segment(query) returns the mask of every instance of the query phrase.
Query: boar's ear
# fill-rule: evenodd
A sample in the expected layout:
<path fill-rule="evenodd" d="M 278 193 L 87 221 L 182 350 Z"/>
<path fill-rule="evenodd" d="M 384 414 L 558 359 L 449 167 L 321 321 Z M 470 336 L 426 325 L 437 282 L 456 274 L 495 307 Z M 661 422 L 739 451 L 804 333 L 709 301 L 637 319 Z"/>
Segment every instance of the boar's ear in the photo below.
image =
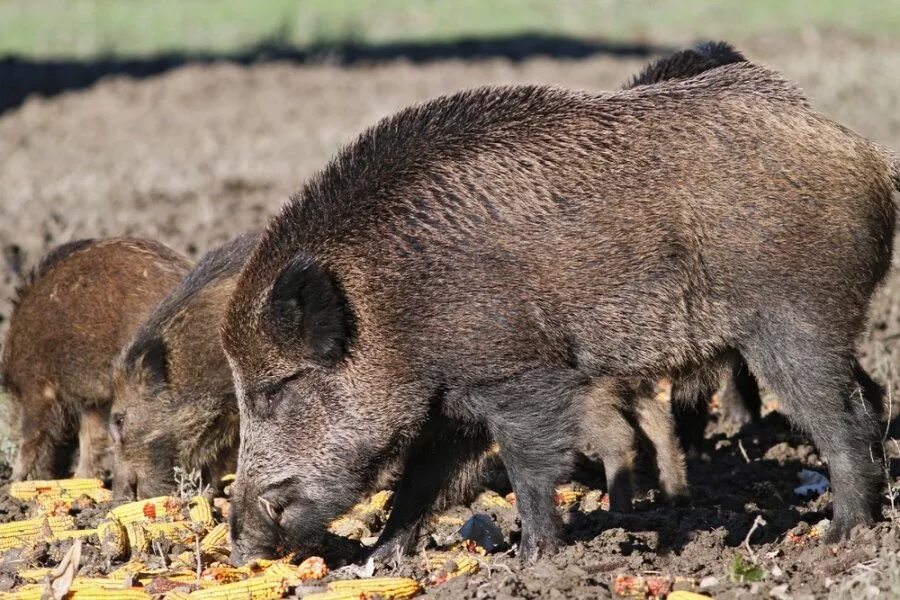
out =
<path fill-rule="evenodd" d="M 289 344 L 295 344 L 299 340 L 303 346 L 299 354 L 315 363 L 325 366 L 333 366 L 345 356 L 353 330 L 352 317 L 344 296 L 335 278 L 309 257 L 298 256 L 288 265 L 278 278 L 271 292 L 271 310 L 277 335 Z"/>
<path fill-rule="evenodd" d="M 153 337 L 145 342 L 141 358 L 141 362 L 148 376 L 150 383 L 156 385 L 165 385 L 168 381 L 168 352 L 162 338 L 158 337 Z"/>

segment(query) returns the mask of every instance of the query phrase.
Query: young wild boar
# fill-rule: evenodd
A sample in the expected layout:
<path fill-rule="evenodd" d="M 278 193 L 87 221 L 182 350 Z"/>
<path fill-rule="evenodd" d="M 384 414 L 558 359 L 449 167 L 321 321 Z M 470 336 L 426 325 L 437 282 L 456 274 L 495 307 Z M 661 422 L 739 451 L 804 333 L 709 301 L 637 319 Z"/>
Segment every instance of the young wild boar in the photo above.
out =
<path fill-rule="evenodd" d="M 154 306 L 179 282 L 191 265 L 187 259 L 162 244 L 146 240 L 119 238 L 103 240 L 80 240 L 61 245 L 47 255 L 19 291 L 3 351 L 2 366 L 3 382 L 20 415 L 20 442 L 12 479 L 18 480 L 30 477 L 41 479 L 68 476 L 76 437 L 80 454 L 75 476 L 88 477 L 99 476 L 108 447 L 107 418 L 111 397 L 110 370 L 114 357 Z"/>
<path fill-rule="evenodd" d="M 447 487 L 496 439 L 516 495 L 522 526 L 519 554 L 528 561 L 558 546 L 561 522 L 553 503 L 554 485 L 565 477 L 581 437 L 585 393 L 595 377 L 648 380 L 669 374 L 699 382 L 735 349 L 811 436 L 830 465 L 835 511 L 827 539 L 842 539 L 855 524 L 870 523 L 879 500 L 880 466 L 871 460 L 870 446 L 879 436 L 871 398 L 859 397 L 854 344 L 864 324 L 870 297 L 890 266 L 895 219 L 892 190 L 900 185 L 900 164 L 884 150 L 814 111 L 796 87 L 766 68 L 739 62 L 687 79 L 597 95 L 541 86 L 491 87 L 454 94 L 402 111 L 366 132 L 304 187 L 267 229 L 237 282 L 223 325 L 223 345 L 233 370 L 240 411 L 241 447 L 232 507 L 232 543 L 237 560 L 316 543 L 330 520 L 349 508 L 387 460 L 405 459 L 390 518 L 376 548 L 378 556 L 409 548 L 425 515 L 452 499 Z"/>
<path fill-rule="evenodd" d="M 238 434 L 238 412 L 230 369 L 221 347 L 219 331 L 227 303 L 235 285 L 237 276 L 257 240 L 257 236 L 246 234 L 206 254 L 196 266 L 148 317 L 119 355 L 113 370 L 114 399 L 109 419 L 115 454 L 114 492 L 117 498 L 144 498 L 170 493 L 175 485 L 175 467 L 201 471 L 203 481 L 216 486 L 223 475 L 234 472 L 237 458 Z"/>

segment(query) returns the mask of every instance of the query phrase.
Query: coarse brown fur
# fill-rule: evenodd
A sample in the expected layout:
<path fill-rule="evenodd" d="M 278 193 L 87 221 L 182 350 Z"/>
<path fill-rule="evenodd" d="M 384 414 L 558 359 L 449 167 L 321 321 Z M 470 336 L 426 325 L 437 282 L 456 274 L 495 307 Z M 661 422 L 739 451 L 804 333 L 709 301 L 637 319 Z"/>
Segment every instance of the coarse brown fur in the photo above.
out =
<path fill-rule="evenodd" d="M 708 370 L 737 349 L 801 427 L 807 429 L 830 467 L 835 500 L 829 539 L 845 537 L 853 525 L 870 522 L 879 499 L 880 467 L 871 461 L 870 446 L 879 436 L 871 399 L 856 393 L 854 346 L 866 319 L 870 297 L 890 266 L 895 219 L 891 160 L 884 150 L 814 111 L 796 87 L 765 67 L 740 62 L 687 79 L 598 95 L 537 86 L 482 88 L 439 98 L 383 120 L 343 151 L 272 221 L 239 280 L 225 320 L 223 340 L 234 373 L 241 414 L 241 447 L 232 510 L 233 547 L 237 560 L 315 541 L 329 520 L 348 508 L 385 462 L 400 455 L 406 463 L 377 553 L 408 547 L 425 515 L 445 497 L 444 486 L 496 441 L 510 476 L 522 522 L 521 556 L 529 560 L 557 546 L 561 524 L 552 502 L 554 484 L 567 473 L 580 438 L 583 393 L 596 377 L 651 379 Z"/>
<path fill-rule="evenodd" d="M 112 396 L 110 374 L 113 359 L 148 313 L 180 280 L 190 266 L 189 260 L 162 244 L 142 239 L 116 238 L 104 240 L 78 240 L 54 248 L 28 276 L 19 290 L 3 350 L 2 369 L 3 381 L 19 413 L 19 449 L 13 474 L 13 479 L 62 477 L 70 474 L 72 452 L 77 438 L 79 454 L 76 476 L 91 477 L 101 474 L 102 460 L 108 451 L 106 420 Z"/>
<path fill-rule="evenodd" d="M 110 419 L 115 452 L 115 496 L 144 498 L 170 493 L 176 484 L 174 467 L 188 471 L 199 470 L 205 483 L 218 486 L 223 475 L 234 472 L 237 458 L 238 432 L 238 414 L 231 373 L 220 343 L 219 327 L 238 275 L 257 240 L 257 235 L 245 234 L 205 255 L 196 266 L 143 323 L 116 360 L 113 373 L 114 399 Z"/>

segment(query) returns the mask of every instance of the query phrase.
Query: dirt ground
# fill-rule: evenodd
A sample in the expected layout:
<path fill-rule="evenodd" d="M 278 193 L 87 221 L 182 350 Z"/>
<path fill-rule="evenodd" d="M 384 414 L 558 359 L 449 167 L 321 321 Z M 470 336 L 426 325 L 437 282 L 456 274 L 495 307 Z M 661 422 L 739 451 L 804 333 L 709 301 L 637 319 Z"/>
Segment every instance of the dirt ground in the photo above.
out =
<path fill-rule="evenodd" d="M 216 64 L 189 65 L 141 79 L 110 77 L 87 89 L 46 98 L 32 97 L 20 107 L 0 114 L 0 244 L 8 256 L 19 250 L 30 265 L 54 244 L 81 237 L 135 235 L 159 239 L 193 256 L 240 232 L 264 225 L 306 177 L 325 164 L 328 157 L 367 125 L 405 105 L 442 93 L 487 83 L 548 82 L 577 88 L 606 89 L 618 86 L 645 63 L 644 58 L 597 54 L 586 58 L 561 60 L 552 58 L 453 60 L 417 64 L 401 61 L 353 67 L 273 61 L 250 65 Z M 816 538 L 829 514 L 829 495 L 805 500 L 794 494 L 800 469 L 826 470 L 813 447 L 775 412 L 767 416 L 762 427 L 735 432 L 715 419 L 707 435 L 708 452 L 688 464 L 693 500 L 684 507 L 665 506 L 650 488 L 637 500 L 634 514 L 616 515 L 584 505 L 567 513 L 569 544 L 560 554 L 526 569 L 509 557 L 494 557 L 491 568 L 433 589 L 434 597 L 504 598 L 519 597 L 583 598 L 611 596 L 617 574 L 686 576 L 707 585 L 701 591 L 717 598 L 764 597 L 878 597 L 882 592 L 900 596 L 900 515 L 885 497 L 886 520 L 839 546 L 829 547 Z M 817 107 L 858 132 L 900 150 L 900 40 L 857 39 L 835 32 L 811 32 L 795 38 L 759 38 L 737 43 L 751 58 L 777 67 L 802 85 Z M 865 366 L 900 399 L 900 269 L 895 269 L 873 306 L 871 328 L 860 346 Z M 738 551 L 766 572 L 761 582 L 734 582 L 731 566 Z M 0 336 L 4 331 L 16 278 L 5 268 L 0 275 Z M 515 530 L 513 509 L 492 509 L 506 536 Z M 0 521 L 21 517 L 20 508 L 0 502 Z M 766 520 L 749 539 L 749 550 L 743 544 L 757 515 Z M 890 442 L 887 453 L 900 457 Z"/>

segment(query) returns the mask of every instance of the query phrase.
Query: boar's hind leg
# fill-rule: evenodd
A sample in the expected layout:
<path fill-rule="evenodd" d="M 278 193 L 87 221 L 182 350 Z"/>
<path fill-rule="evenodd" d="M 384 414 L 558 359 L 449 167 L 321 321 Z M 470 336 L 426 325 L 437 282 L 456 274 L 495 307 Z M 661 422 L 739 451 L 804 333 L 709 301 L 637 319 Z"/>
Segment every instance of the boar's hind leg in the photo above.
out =
<path fill-rule="evenodd" d="M 633 495 L 632 473 L 636 456 L 636 448 L 637 442 L 633 426 L 623 414 L 623 406 L 615 389 L 609 386 L 596 385 L 591 388 L 585 400 L 585 410 L 583 426 L 585 441 L 591 444 L 600 455 L 603 463 L 610 502 L 610 510 L 617 512 L 630 512 Z"/>
<path fill-rule="evenodd" d="M 807 431 L 828 463 L 834 495 L 834 517 L 827 534 L 827 541 L 831 542 L 846 538 L 854 525 L 871 523 L 880 501 L 881 470 L 871 446 L 878 441 L 880 416 L 873 404 L 881 404 L 877 398 L 865 396 L 869 391 L 859 382 L 861 370 L 848 347 L 844 353 L 836 352 L 828 337 L 812 338 L 810 328 L 791 330 L 785 327 L 776 335 L 747 349 L 744 355 L 751 367 L 778 396 L 786 411 L 797 424 Z"/>
<path fill-rule="evenodd" d="M 579 445 L 581 436 L 579 400 L 588 382 L 576 372 L 533 373 L 520 376 L 514 381 L 492 386 L 482 398 L 482 410 L 492 435 L 500 447 L 500 455 L 506 467 L 516 498 L 522 529 L 518 555 L 524 562 L 533 562 L 543 554 L 553 552 L 559 545 L 562 522 L 554 503 L 555 485 L 569 476 L 574 462 L 575 450 Z"/>
<path fill-rule="evenodd" d="M 466 498 L 480 479 L 483 463 L 490 441 L 487 433 L 464 428 L 442 417 L 432 417 L 409 452 L 399 481 L 396 487 L 392 510 L 384 529 L 371 555 L 378 560 L 391 560 L 398 554 L 411 552 L 414 548 L 424 519 L 430 514 L 448 507 Z"/>
<path fill-rule="evenodd" d="M 669 499 L 677 500 L 687 495 L 688 491 L 685 458 L 675 432 L 673 415 L 669 403 L 659 400 L 655 395 L 651 386 L 644 386 L 638 393 L 635 403 L 635 409 L 640 427 L 651 443 L 654 450 L 659 471 L 660 486 Z"/>

